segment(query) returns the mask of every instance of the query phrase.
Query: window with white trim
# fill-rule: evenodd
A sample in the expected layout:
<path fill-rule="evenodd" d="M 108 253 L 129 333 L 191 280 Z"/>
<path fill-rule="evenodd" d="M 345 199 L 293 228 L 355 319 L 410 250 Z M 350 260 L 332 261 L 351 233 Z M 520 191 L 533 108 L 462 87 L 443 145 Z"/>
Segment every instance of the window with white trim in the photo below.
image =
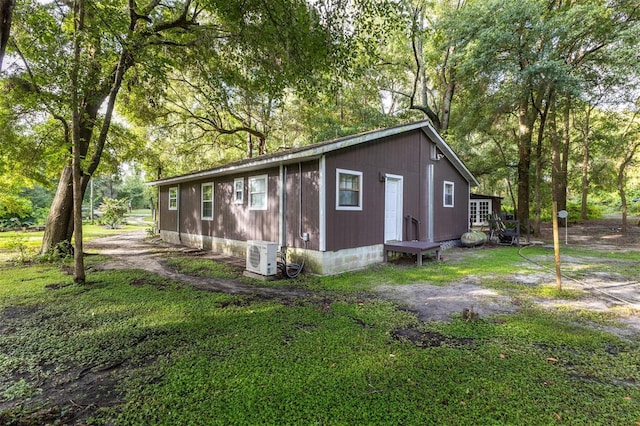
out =
<path fill-rule="evenodd" d="M 358 171 L 354 171 L 341 169 L 336 169 L 336 210 L 362 210 L 362 199 L 363 193 L 362 189 L 363 173 Z"/>
<path fill-rule="evenodd" d="M 261 175 L 259 176 L 250 177 L 248 182 L 249 188 L 249 210 L 267 210 L 268 200 L 268 175 Z"/>
<path fill-rule="evenodd" d="M 214 196 L 213 183 L 203 183 L 201 186 L 201 219 L 206 220 L 213 220 L 213 198 Z"/>
<path fill-rule="evenodd" d="M 168 209 L 171 210 L 177 210 L 178 204 L 178 188 L 176 187 L 170 187 L 168 191 Z"/>
<path fill-rule="evenodd" d="M 454 183 L 449 181 L 444 181 L 443 200 L 443 206 L 446 207 L 454 207 Z"/>
<path fill-rule="evenodd" d="M 235 179 L 234 180 L 234 203 L 237 204 L 243 204 L 244 200 L 244 178 L 237 178 Z"/>

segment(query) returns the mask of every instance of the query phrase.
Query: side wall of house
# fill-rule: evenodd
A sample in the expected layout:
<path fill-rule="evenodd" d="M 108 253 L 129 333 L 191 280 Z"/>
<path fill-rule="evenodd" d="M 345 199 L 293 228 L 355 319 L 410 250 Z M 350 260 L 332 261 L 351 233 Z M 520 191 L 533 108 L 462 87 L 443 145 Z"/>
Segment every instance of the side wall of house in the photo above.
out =
<path fill-rule="evenodd" d="M 304 248 L 304 243 L 301 237 L 301 233 L 309 233 L 308 249 L 319 250 L 319 165 L 318 160 L 284 166 L 286 177 L 286 192 L 285 207 L 286 213 L 284 225 L 285 229 L 287 246 L 297 248 Z"/>
<path fill-rule="evenodd" d="M 177 232 L 177 226 L 178 210 L 169 210 L 169 187 L 178 187 L 171 185 L 169 186 L 163 186 L 159 188 L 159 209 L 160 213 L 159 218 L 160 220 L 159 225 L 159 229 L 167 231 L 173 231 Z"/>
<path fill-rule="evenodd" d="M 403 217 L 410 216 L 420 221 L 419 234 L 421 240 L 445 241 L 458 238 L 468 230 L 468 210 L 469 184 L 447 158 L 437 160 L 432 158 L 432 142 L 424 132 L 418 129 L 411 132 L 356 146 L 326 155 L 326 171 L 327 251 L 335 251 L 384 243 L 385 186 L 384 175 L 389 174 L 403 176 Z M 337 210 L 336 205 L 336 169 L 343 169 L 362 173 L 363 187 L 362 210 Z M 444 207 L 444 181 L 454 184 L 454 207 Z M 407 238 L 407 222 L 403 220 L 403 239 L 410 239 L 415 237 L 415 230 L 411 229 Z M 430 230 L 429 223 L 431 219 L 433 224 L 433 235 L 429 235 Z M 433 184 L 430 180 L 429 168 L 433 168 Z M 433 207 L 429 208 L 429 201 L 433 199 Z M 431 187 L 434 194 L 428 194 Z"/>
<path fill-rule="evenodd" d="M 319 249 L 318 160 L 286 166 L 287 193 L 284 200 L 286 204 L 286 215 L 284 219 L 280 217 L 281 189 L 281 171 L 279 167 L 239 174 L 228 175 L 160 187 L 160 229 L 165 239 L 175 242 L 181 241 L 186 244 L 210 250 L 217 250 L 243 255 L 246 240 L 258 240 L 280 242 L 281 227 L 285 228 L 287 245 L 293 248 L 304 248 L 304 243 L 300 237 L 301 232 L 309 233 L 310 239 L 306 248 L 314 250 Z M 267 175 L 267 184 L 268 198 L 266 210 L 252 210 L 249 206 L 250 195 L 249 178 Z M 213 219 L 202 219 L 202 184 L 213 184 Z M 169 188 L 179 188 L 178 209 L 169 211 Z M 244 190 L 242 202 L 236 202 L 234 195 L 234 184 L 237 179 L 242 179 Z M 178 219 L 180 232 L 178 236 Z"/>
<path fill-rule="evenodd" d="M 420 136 L 420 130 L 359 145 L 326 155 L 326 220 L 327 238 L 326 249 L 330 251 L 381 244 L 384 238 L 385 174 L 402 175 L 404 195 L 411 194 L 403 197 L 403 215 L 419 216 L 419 208 L 422 195 L 420 189 L 420 153 L 423 148 Z M 336 205 L 336 189 L 337 169 L 362 173 L 362 210 L 337 210 Z"/>
<path fill-rule="evenodd" d="M 469 184 L 447 159 L 443 159 L 438 162 L 439 167 L 435 167 L 434 192 L 434 241 L 446 241 L 455 239 L 459 239 L 461 235 L 469 230 Z M 446 207 L 444 200 L 444 186 L 445 182 L 450 182 L 454 184 L 454 200 L 453 207 Z"/>

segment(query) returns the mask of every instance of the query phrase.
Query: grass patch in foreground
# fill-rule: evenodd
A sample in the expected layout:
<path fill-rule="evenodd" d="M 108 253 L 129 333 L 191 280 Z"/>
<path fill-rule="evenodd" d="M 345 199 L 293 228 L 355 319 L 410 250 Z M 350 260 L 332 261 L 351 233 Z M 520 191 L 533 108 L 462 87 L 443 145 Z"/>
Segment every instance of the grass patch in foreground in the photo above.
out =
<path fill-rule="evenodd" d="M 515 315 L 496 317 L 496 321 L 419 324 L 414 316 L 382 301 L 308 300 L 280 301 L 197 291 L 141 271 L 106 271 L 90 273 L 88 286 L 75 286 L 60 269 L 38 265 L 18 268 L 3 267 L 0 276 L 0 405 L 0 423 L 20 422 L 43 423 L 188 424 L 541 424 L 633 424 L 640 421 L 640 383 L 638 342 L 625 342 L 608 334 L 587 329 L 566 316 L 529 309 Z M 428 345 L 394 337 L 399 329 L 430 337 Z M 110 393 L 90 396 L 93 376 L 103 385 L 111 385 Z M 61 400 L 46 402 L 61 381 L 66 384 Z M 82 418 L 90 404 L 114 405 Z M 40 403 L 61 406 L 54 419 L 55 410 L 39 411 Z"/>
<path fill-rule="evenodd" d="M 186 274 L 204 277 L 231 279 L 240 277 L 242 272 L 231 266 L 222 262 L 215 261 L 210 259 L 175 256 L 172 256 L 166 259 L 166 264 L 181 273 Z"/>

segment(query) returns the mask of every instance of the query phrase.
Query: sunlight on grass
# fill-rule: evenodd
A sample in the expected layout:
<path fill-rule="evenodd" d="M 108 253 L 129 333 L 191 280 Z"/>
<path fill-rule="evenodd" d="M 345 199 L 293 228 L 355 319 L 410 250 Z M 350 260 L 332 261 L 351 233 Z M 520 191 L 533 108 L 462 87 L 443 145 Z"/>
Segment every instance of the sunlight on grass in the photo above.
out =
<path fill-rule="evenodd" d="M 76 286 L 60 265 L 2 265 L 0 272 L 0 400 L 0 422 L 36 408 L 47 384 L 66 379 L 69 390 L 80 383 L 72 379 L 92 366 L 116 366 L 108 373 L 117 386 L 112 392 L 111 407 L 102 410 L 86 423 L 134 425 L 143 424 L 455 424 L 633 424 L 640 419 L 639 353 L 637 337 L 626 341 L 588 324 L 615 324 L 613 316 L 561 308 L 543 311 L 524 304 L 518 313 L 492 316 L 478 321 L 419 322 L 414 314 L 397 308 L 393 303 L 355 294 L 382 284 L 454 282 L 475 274 L 486 285 L 512 295 L 562 300 L 581 296 L 577 291 L 514 283 L 506 276 L 528 270 L 514 248 L 463 252 L 455 261 L 426 263 L 422 268 L 400 265 L 385 265 L 336 277 L 307 277 L 289 283 L 333 291 L 291 301 L 198 291 L 183 284 L 142 271 L 128 270 L 91 271 L 86 285 Z M 223 274 L 209 260 L 195 259 L 175 265 L 191 268 L 194 273 Z M 422 344 L 395 337 L 398 330 L 411 330 L 414 336 L 426 336 Z M 91 257 L 97 269 L 104 256 Z"/>
<path fill-rule="evenodd" d="M 640 399 L 638 387 L 619 387 L 620 381 L 638 382 L 640 357 L 634 343 L 577 324 L 575 315 L 561 311 L 550 313 L 529 309 L 489 321 L 420 324 L 412 313 L 398 310 L 392 303 L 365 299 L 359 301 L 302 299 L 292 304 L 240 296 L 197 291 L 180 284 L 140 271 L 93 271 L 89 284 L 76 287 L 59 267 L 36 265 L 17 268 L 5 266 L 0 281 L 0 313 L 5 331 L 0 337 L 0 401 L 6 403 L 40 395 L 39 381 L 82 372 L 88 365 L 119 365 L 118 404 L 99 412 L 92 423 L 143 424 L 283 424 L 333 423 L 354 424 L 429 424 L 434 420 L 458 425 L 472 419 L 479 424 L 547 424 L 556 422 L 558 417 L 570 423 L 632 423 L 640 417 L 640 410 L 624 398 Z M 380 283 L 407 272 L 400 282 L 416 272 L 406 268 L 385 265 L 373 273 L 355 273 L 339 285 L 384 276 Z M 392 336 L 397 329 L 410 329 L 451 340 L 424 347 Z M 443 265 L 433 265 L 425 270 L 441 270 Z M 445 269 L 450 277 L 461 272 Z"/>

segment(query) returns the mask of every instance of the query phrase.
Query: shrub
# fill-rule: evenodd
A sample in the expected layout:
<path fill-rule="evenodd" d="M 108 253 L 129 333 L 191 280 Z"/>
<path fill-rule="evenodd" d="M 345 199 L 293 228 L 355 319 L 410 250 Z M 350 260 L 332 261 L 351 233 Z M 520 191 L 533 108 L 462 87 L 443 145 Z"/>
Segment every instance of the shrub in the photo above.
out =
<path fill-rule="evenodd" d="M 124 221 L 124 216 L 128 210 L 128 203 L 126 199 L 118 199 L 104 198 L 102 207 L 103 213 L 101 220 L 103 224 L 112 229 L 114 229 Z"/>

